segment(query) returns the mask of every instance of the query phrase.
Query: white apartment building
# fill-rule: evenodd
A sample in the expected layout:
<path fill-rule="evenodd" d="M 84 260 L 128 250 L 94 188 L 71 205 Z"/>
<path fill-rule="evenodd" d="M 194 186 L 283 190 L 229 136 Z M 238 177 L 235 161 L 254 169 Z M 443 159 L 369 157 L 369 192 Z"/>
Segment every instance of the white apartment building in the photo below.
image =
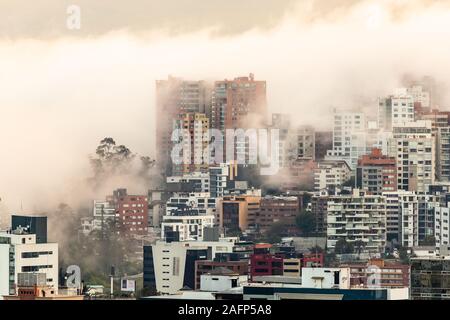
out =
<path fill-rule="evenodd" d="M 414 97 L 410 94 L 406 88 L 400 88 L 396 89 L 394 94 L 383 98 L 379 98 L 378 115 L 379 128 L 383 129 L 387 131 L 391 131 L 395 127 L 401 125 L 406 122 L 410 122 L 414 121 Z"/>
<path fill-rule="evenodd" d="M 200 275 L 200 291 L 215 292 L 221 292 L 229 290 L 236 288 L 248 283 L 248 275 L 243 275 L 235 274 L 231 273 L 227 275 L 210 273 Z"/>
<path fill-rule="evenodd" d="M 81 231 L 86 237 L 93 231 L 97 231 L 106 230 L 115 223 L 117 215 L 116 210 L 112 197 L 108 197 L 108 199 L 104 200 L 94 200 L 92 210 L 92 216 L 88 217 L 83 217 L 81 220 Z"/>
<path fill-rule="evenodd" d="M 315 132 L 314 127 L 310 126 L 300 126 L 296 128 L 290 128 L 287 133 L 286 140 L 283 146 L 282 152 L 280 152 L 280 155 L 283 159 L 284 166 L 288 165 L 294 161 L 299 160 L 315 160 Z"/>
<path fill-rule="evenodd" d="M 447 207 L 436 207 L 434 211 L 434 219 L 435 217 L 434 226 L 434 235 L 436 242 L 436 247 L 444 246 L 448 246 L 450 243 L 450 239 L 449 230 L 450 226 L 449 222 L 450 216 L 450 211 L 449 204 L 447 204 Z"/>
<path fill-rule="evenodd" d="M 403 246 L 411 248 L 424 245 L 423 241 L 428 241 L 434 237 L 436 241 L 435 245 L 427 243 L 426 245 L 434 245 L 438 246 L 448 240 L 448 208 L 442 205 L 440 196 L 425 194 L 417 194 L 413 192 L 399 191 L 397 192 L 399 213 L 398 226 L 399 243 Z M 391 193 L 382 193 L 388 200 L 393 199 L 395 192 Z M 392 212 L 393 217 L 395 214 L 395 207 L 393 203 Z M 388 203 L 388 214 L 390 212 Z M 393 228 L 392 233 L 396 230 Z"/>
<path fill-rule="evenodd" d="M 314 170 L 314 190 L 317 191 L 326 190 L 324 189 L 331 190 L 340 187 L 351 178 L 352 172 L 346 161 L 339 161 L 325 160 L 317 163 L 317 169 Z"/>
<path fill-rule="evenodd" d="M 166 183 L 175 185 L 186 184 L 192 186 L 191 189 L 196 192 L 210 192 L 210 176 L 208 173 L 194 172 L 186 173 L 181 176 L 170 176 L 166 178 Z"/>
<path fill-rule="evenodd" d="M 417 198 L 414 192 L 412 192 L 401 190 L 396 191 L 388 192 L 383 192 L 382 194 L 386 199 L 386 224 L 387 240 L 392 241 L 400 241 L 400 233 L 402 225 L 401 226 L 402 203 L 404 201 L 408 202 L 408 196 L 414 197 L 411 199 L 417 199 Z"/>
<path fill-rule="evenodd" d="M 209 168 L 210 186 L 210 194 L 212 198 L 223 197 L 225 191 L 226 191 L 228 179 L 232 180 L 230 166 L 230 164 L 224 163 L 220 164 Z"/>
<path fill-rule="evenodd" d="M 343 268 L 312 268 L 306 267 L 302 269 L 302 288 L 328 289 L 350 289 L 350 268 L 347 267 Z"/>
<path fill-rule="evenodd" d="M 400 242 L 402 246 L 411 248 L 419 245 L 418 227 L 419 223 L 418 212 L 418 199 L 416 194 L 400 194 L 400 221 L 399 236 Z"/>
<path fill-rule="evenodd" d="M 344 239 L 348 242 L 353 244 L 358 241 L 362 241 L 365 245 L 361 248 L 363 252 L 377 254 L 384 252 L 386 243 L 386 198 L 382 196 L 372 195 L 367 195 L 365 191 L 354 189 L 352 195 L 330 196 L 327 205 L 327 248 L 333 250 L 336 244 L 339 239 Z"/>
<path fill-rule="evenodd" d="M 201 241 L 175 242 L 168 243 L 163 241 L 159 241 L 155 244 L 151 246 L 152 250 L 152 255 L 147 259 L 152 259 L 153 265 L 155 283 L 157 292 L 164 294 L 175 294 L 186 285 L 185 278 L 195 279 L 195 260 L 210 260 L 214 259 L 217 253 L 233 253 L 234 241 L 227 238 L 222 240 L 209 242 Z M 190 257 L 196 257 L 192 260 Z"/>
<path fill-rule="evenodd" d="M 163 217 L 161 228 L 161 236 L 164 240 L 168 231 L 179 232 L 179 241 L 203 240 L 203 229 L 206 227 L 212 227 L 218 224 L 218 217 L 216 216 L 217 198 L 211 198 L 209 193 L 189 193 L 191 194 L 177 193 L 166 202 L 166 213 Z"/>
<path fill-rule="evenodd" d="M 203 113 L 193 112 L 189 112 L 185 113 L 180 113 L 177 119 L 173 119 L 173 130 L 172 142 L 176 142 L 178 144 L 174 148 L 172 156 L 176 155 L 178 160 L 172 159 L 173 162 L 172 171 L 174 175 L 181 175 L 192 172 L 206 172 L 209 164 L 209 153 L 204 151 L 208 147 L 209 139 L 209 119 L 207 115 Z M 174 140 L 179 139 L 179 141 Z"/>
<path fill-rule="evenodd" d="M 173 216 L 164 216 L 163 221 L 161 227 L 161 236 L 164 240 L 168 231 L 177 232 L 179 233 L 179 241 L 203 241 L 203 229 L 206 227 L 213 227 L 215 218 L 214 215 L 196 215 L 192 216 L 188 215 L 177 215 Z"/>
<path fill-rule="evenodd" d="M 431 106 L 431 99 L 430 94 L 427 90 L 426 92 L 423 87 L 419 85 L 415 85 L 406 89 L 408 94 L 412 96 L 414 101 L 415 102 L 420 103 L 422 108 L 430 108 Z"/>
<path fill-rule="evenodd" d="M 437 138 L 436 143 L 436 155 L 437 153 L 436 160 L 436 173 L 439 181 L 450 182 L 450 127 L 446 127 L 442 127 L 438 128 L 438 130 L 436 134 Z"/>
<path fill-rule="evenodd" d="M 3 295 L 8 295 L 15 294 L 15 291 L 19 273 L 27 273 L 38 272 L 46 274 L 47 285 L 53 287 L 57 293 L 58 290 L 58 273 L 59 269 L 58 262 L 58 243 L 36 243 L 36 235 L 32 234 L 12 234 L 8 232 L 0 232 L 0 300 Z"/>
<path fill-rule="evenodd" d="M 404 123 L 402 125 L 393 128 L 393 136 L 389 141 L 389 149 L 388 156 L 397 158 L 397 167 L 398 189 L 410 191 L 426 192 L 427 186 L 434 183 L 435 179 L 435 139 L 432 135 L 431 128 L 431 121 L 420 121 Z"/>
<path fill-rule="evenodd" d="M 356 168 L 358 159 L 362 155 L 366 154 L 370 151 L 367 144 L 366 120 L 364 113 L 360 112 L 336 111 L 335 109 L 333 129 L 333 149 L 328 151 L 325 160 L 345 160 L 353 171 Z"/>

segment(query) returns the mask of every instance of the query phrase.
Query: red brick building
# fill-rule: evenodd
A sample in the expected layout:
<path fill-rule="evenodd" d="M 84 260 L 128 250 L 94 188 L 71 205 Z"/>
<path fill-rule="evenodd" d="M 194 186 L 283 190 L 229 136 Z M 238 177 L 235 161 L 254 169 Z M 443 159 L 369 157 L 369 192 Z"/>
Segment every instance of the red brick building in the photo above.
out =
<path fill-rule="evenodd" d="M 301 264 L 302 268 L 305 267 L 324 267 L 324 254 L 322 253 L 318 253 L 314 254 L 303 254 L 303 256 L 301 259 Z"/>
<path fill-rule="evenodd" d="M 222 130 L 232 128 L 256 128 L 257 122 L 265 123 L 267 119 L 266 81 L 255 81 L 253 73 L 246 77 L 239 77 L 232 80 L 215 81 L 212 99 L 211 118 L 211 127 Z M 255 117 L 259 119 L 254 121 Z"/>
<path fill-rule="evenodd" d="M 279 275 L 283 275 L 283 258 L 270 253 L 271 244 L 256 244 L 254 249 L 254 253 L 250 257 L 249 271 L 250 275 L 250 281 L 252 281 L 255 276 Z"/>
<path fill-rule="evenodd" d="M 350 285 L 356 287 L 366 287 L 370 285 L 378 285 L 382 287 L 409 287 L 410 277 L 410 266 L 401 264 L 396 262 L 388 262 L 382 259 L 372 259 L 367 262 L 367 264 L 355 264 L 341 265 L 341 267 L 350 267 Z"/>
<path fill-rule="evenodd" d="M 114 191 L 113 198 L 115 203 L 117 223 L 120 234 L 124 236 L 143 235 L 147 234 L 148 230 L 148 195 L 128 195 L 126 189 L 119 189 Z"/>
<path fill-rule="evenodd" d="M 397 191 L 397 174 L 396 159 L 394 158 L 383 155 L 380 149 L 374 148 L 369 155 L 364 155 L 359 159 L 356 174 L 356 184 L 357 188 L 368 190 L 369 194 L 380 195 L 382 192 Z"/>
<path fill-rule="evenodd" d="M 296 197 L 281 197 L 267 196 L 262 198 L 260 204 L 260 212 L 256 220 L 256 225 L 262 233 L 269 231 L 272 226 L 276 223 L 282 223 L 286 225 L 286 232 L 289 233 L 289 231 L 295 232 L 297 230 L 296 225 L 295 219 L 299 212 L 299 199 Z"/>

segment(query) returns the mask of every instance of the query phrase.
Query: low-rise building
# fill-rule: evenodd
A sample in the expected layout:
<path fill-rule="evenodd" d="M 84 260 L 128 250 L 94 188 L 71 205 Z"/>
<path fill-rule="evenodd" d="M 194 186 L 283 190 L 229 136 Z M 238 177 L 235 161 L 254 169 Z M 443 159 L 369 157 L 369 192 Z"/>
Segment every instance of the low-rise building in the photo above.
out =
<path fill-rule="evenodd" d="M 248 261 L 244 260 L 238 260 L 239 257 L 236 255 L 235 259 L 230 259 L 230 255 L 221 255 L 216 253 L 216 259 L 212 260 L 199 260 L 195 262 L 195 275 L 196 277 L 195 288 L 197 291 L 200 287 L 201 281 L 201 275 L 214 272 L 217 274 L 221 271 L 228 270 L 234 274 L 241 275 L 248 275 Z M 224 257 L 228 256 L 228 258 Z"/>
<path fill-rule="evenodd" d="M 414 300 L 450 300 L 450 289 L 448 283 L 450 283 L 450 256 L 439 256 L 437 257 L 433 257 L 411 258 L 411 298 Z"/>
<path fill-rule="evenodd" d="M 42 273 L 46 275 L 46 279 L 45 286 L 52 287 L 54 292 L 58 293 L 58 243 L 36 243 L 36 234 L 13 233 L 9 232 L 0 232 L 0 296 L 17 294 L 18 273 Z"/>
<path fill-rule="evenodd" d="M 346 267 L 350 268 L 350 283 L 352 287 L 385 287 L 390 288 L 399 287 L 397 288 L 409 287 L 410 277 L 410 266 L 398 263 L 399 262 L 388 262 L 382 259 L 372 259 L 365 263 L 358 263 L 346 265 L 341 265 L 341 267 Z"/>
<path fill-rule="evenodd" d="M 384 192 L 394 191 L 397 190 L 397 180 L 396 159 L 392 157 L 388 157 L 382 154 L 381 149 L 374 148 L 369 155 L 364 155 L 359 159 L 356 173 L 356 187 L 360 189 L 367 190 L 370 194 L 380 195 Z"/>
<path fill-rule="evenodd" d="M 144 287 L 152 292 L 163 294 L 174 294 L 183 288 L 187 289 L 194 290 L 196 280 L 195 267 L 196 261 L 203 260 L 210 260 L 214 259 L 217 253 L 232 253 L 234 242 L 229 239 L 221 239 L 218 241 L 199 241 L 169 242 L 159 241 L 155 244 L 150 246 L 144 246 Z"/>

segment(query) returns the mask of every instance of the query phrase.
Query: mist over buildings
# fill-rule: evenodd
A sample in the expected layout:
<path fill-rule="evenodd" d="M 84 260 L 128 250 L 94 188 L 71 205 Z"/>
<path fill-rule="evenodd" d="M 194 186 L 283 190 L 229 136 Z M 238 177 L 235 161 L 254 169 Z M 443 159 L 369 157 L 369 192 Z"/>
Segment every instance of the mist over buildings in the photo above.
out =
<path fill-rule="evenodd" d="M 419 78 L 425 75 L 434 77 L 442 89 L 440 102 L 443 109 L 450 105 L 447 87 L 450 82 L 449 69 L 450 43 L 446 41 L 450 32 L 450 7 L 447 1 L 297 1 L 279 0 L 226 2 L 208 1 L 207 7 L 202 9 L 198 1 L 134 1 L 130 4 L 122 1 L 75 1 L 81 8 L 81 31 L 66 30 L 66 9 L 69 1 L 42 0 L 38 8 L 22 0 L 9 0 L 0 2 L 0 144 L 3 150 L 0 162 L 0 224 L 11 212 L 39 212 L 53 210 L 61 201 L 75 206 L 88 205 L 94 194 L 85 187 L 85 180 L 91 175 L 88 158 L 103 137 L 112 137 L 138 154 L 154 156 L 154 133 L 155 80 L 167 78 L 169 74 L 187 79 L 220 80 L 255 73 L 255 80 L 266 80 L 269 111 L 291 113 L 293 123 L 314 125 L 319 129 L 331 129 L 330 113 L 333 108 L 363 108 L 375 111 L 378 96 L 387 94 L 399 84 L 405 72 Z M 111 182 L 111 190 L 97 190 L 102 197 L 117 187 L 127 187 L 133 192 L 145 192 L 143 185 L 124 177 Z"/>

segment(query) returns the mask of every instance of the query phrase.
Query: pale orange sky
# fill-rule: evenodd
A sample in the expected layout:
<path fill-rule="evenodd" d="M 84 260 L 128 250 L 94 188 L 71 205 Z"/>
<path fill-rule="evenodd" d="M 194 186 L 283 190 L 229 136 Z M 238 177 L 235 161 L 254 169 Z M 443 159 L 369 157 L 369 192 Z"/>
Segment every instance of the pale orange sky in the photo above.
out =
<path fill-rule="evenodd" d="M 390 1 L 340 1 L 238 0 L 234 1 L 198 0 L 133 1 L 111 0 L 64 1 L 60 0 L 0 0 L 0 142 L 3 152 L 0 161 L 0 210 L 7 211 L 17 210 L 22 202 L 26 210 L 37 210 L 55 202 L 70 201 L 70 194 L 79 178 L 86 176 L 88 154 L 93 152 L 99 140 L 109 135 L 140 154 L 152 154 L 154 139 L 154 81 L 170 74 L 191 79 L 222 79 L 254 73 L 257 79 L 268 80 L 269 109 L 293 113 L 293 121 L 327 127 L 329 110 L 334 107 L 356 107 L 375 108 L 377 95 L 388 94 L 406 71 L 418 76 L 431 75 L 445 87 L 450 81 L 448 72 L 450 65 L 450 8 L 447 1 L 404 0 Z M 81 30 L 66 30 L 67 4 L 79 4 L 81 9 Z M 446 106 L 450 105 L 444 91 Z"/>

